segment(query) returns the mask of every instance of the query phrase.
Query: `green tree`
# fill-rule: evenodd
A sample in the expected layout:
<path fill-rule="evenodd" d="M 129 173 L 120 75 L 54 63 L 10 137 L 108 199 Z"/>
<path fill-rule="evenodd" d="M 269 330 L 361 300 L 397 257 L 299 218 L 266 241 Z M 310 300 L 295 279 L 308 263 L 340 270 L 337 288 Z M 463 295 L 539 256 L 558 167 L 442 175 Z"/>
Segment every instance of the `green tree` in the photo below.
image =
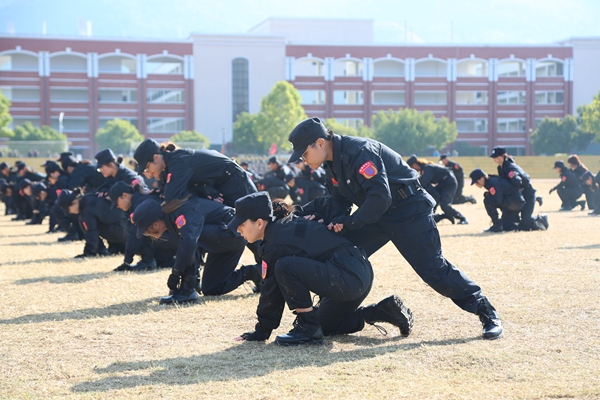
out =
<path fill-rule="evenodd" d="M 237 118 L 233 126 L 233 145 L 236 152 L 248 154 L 257 153 L 265 153 L 263 144 L 258 142 L 257 136 L 254 128 L 257 114 L 250 114 L 246 112 L 242 112 Z"/>
<path fill-rule="evenodd" d="M 110 148 L 116 153 L 127 153 L 130 149 L 131 145 L 136 142 L 140 142 L 144 140 L 143 136 L 138 131 L 135 126 L 128 121 L 120 119 L 115 119 L 107 122 L 105 126 L 97 131 L 95 137 L 96 141 L 101 148 Z"/>
<path fill-rule="evenodd" d="M 373 118 L 373 134 L 375 139 L 382 142 L 401 154 L 407 155 L 413 153 L 423 153 L 430 147 L 441 149 L 450 143 L 454 142 L 458 134 L 455 123 L 451 122 L 445 117 L 436 121 L 432 112 L 428 111 L 420 113 L 416 110 L 410 109 L 401 109 L 396 112 L 392 110 L 384 111 L 379 111 Z"/>
<path fill-rule="evenodd" d="M 600 91 L 594 98 L 590 104 L 578 107 L 577 111 L 579 115 L 580 121 L 580 130 L 585 133 L 593 135 L 593 139 L 596 141 L 600 141 Z"/>
<path fill-rule="evenodd" d="M 8 128 L 8 126 L 12 120 L 9 110 L 11 104 L 10 100 L 3 95 L 0 90 L 0 137 L 9 137 L 9 138 L 13 136 L 13 132 Z"/>
<path fill-rule="evenodd" d="M 534 152 L 539 155 L 546 154 L 550 155 L 558 153 L 570 153 L 576 145 L 578 136 L 577 129 L 577 120 L 572 115 L 567 115 L 563 120 L 552 118 L 544 118 L 540 123 L 537 130 L 531 136 L 531 145 Z"/>
<path fill-rule="evenodd" d="M 301 103 L 301 97 L 297 90 L 289 83 L 285 81 L 280 81 L 275 84 L 270 93 L 261 100 L 261 110 L 258 114 L 253 128 L 257 138 L 258 143 L 262 145 L 262 152 L 266 152 L 272 143 L 276 144 L 278 149 L 291 150 L 291 146 L 288 140 L 289 134 L 296 125 L 302 120 L 307 118 Z"/>
<path fill-rule="evenodd" d="M 58 132 L 52 128 L 48 126 L 43 126 L 39 128 L 34 127 L 30 122 L 26 122 L 21 126 L 17 126 L 14 130 L 14 135 L 8 140 L 13 141 L 63 141 L 67 140 L 67 136 Z"/>
<path fill-rule="evenodd" d="M 199 148 L 203 148 L 208 149 L 210 146 L 210 140 L 204 135 L 194 130 L 190 131 L 186 131 L 184 130 L 176 134 L 171 137 L 171 141 L 177 144 L 180 143 L 197 143 Z"/>
<path fill-rule="evenodd" d="M 353 128 L 342 124 L 338 122 L 335 118 L 329 118 L 322 122 L 327 128 L 331 130 L 335 133 L 340 135 L 351 136 L 367 137 L 372 138 L 372 133 L 371 129 L 367 126 L 361 124 L 358 129 Z"/>

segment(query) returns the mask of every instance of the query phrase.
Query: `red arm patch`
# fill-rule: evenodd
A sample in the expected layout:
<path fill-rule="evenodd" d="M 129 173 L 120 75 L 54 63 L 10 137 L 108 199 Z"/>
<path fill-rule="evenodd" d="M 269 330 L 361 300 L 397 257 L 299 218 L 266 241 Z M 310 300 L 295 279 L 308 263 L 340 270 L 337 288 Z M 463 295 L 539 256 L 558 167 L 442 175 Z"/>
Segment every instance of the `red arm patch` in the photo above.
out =
<path fill-rule="evenodd" d="M 458 170 L 460 168 L 458 167 L 460 166 L 456 165 L 455 164 L 454 169 Z"/>
<path fill-rule="evenodd" d="M 567 178 L 566 176 L 562 176 L 561 179 L 562 182 L 564 182 L 568 179 Z"/>
<path fill-rule="evenodd" d="M 510 171 L 508 174 L 509 179 L 510 178 L 514 178 L 515 177 L 515 173 L 514 171 Z"/>
<path fill-rule="evenodd" d="M 184 215 L 183 214 L 179 216 L 178 216 L 175 221 L 175 225 L 176 225 L 178 229 L 180 229 L 186 224 L 186 220 Z"/>
<path fill-rule="evenodd" d="M 60 196 L 60 195 L 62 191 L 62 189 L 56 189 L 56 195 L 57 197 Z"/>
<path fill-rule="evenodd" d="M 369 161 L 365 163 L 360 167 L 358 172 L 362 175 L 367 179 L 370 179 L 376 175 L 377 175 L 378 171 L 372 161 Z"/>
<path fill-rule="evenodd" d="M 489 190 L 489 191 L 491 195 L 495 195 L 496 193 L 496 189 L 493 187 L 492 186 Z"/>
<path fill-rule="evenodd" d="M 88 229 L 88 227 L 85 221 L 83 221 L 82 224 L 85 230 L 87 231 Z"/>
<path fill-rule="evenodd" d="M 338 186 L 338 181 L 334 178 L 332 176 L 331 181 L 334 186 Z"/>
<path fill-rule="evenodd" d="M 171 179 L 172 173 L 170 173 L 167 175 L 166 182 L 167 183 L 169 183 Z"/>
<path fill-rule="evenodd" d="M 265 260 L 263 260 L 262 263 L 262 278 L 263 280 L 266 279 L 267 272 L 268 268 L 268 266 Z"/>
<path fill-rule="evenodd" d="M 129 217 L 130 217 L 130 219 L 131 223 L 135 225 L 134 220 L 134 213 L 131 213 Z"/>

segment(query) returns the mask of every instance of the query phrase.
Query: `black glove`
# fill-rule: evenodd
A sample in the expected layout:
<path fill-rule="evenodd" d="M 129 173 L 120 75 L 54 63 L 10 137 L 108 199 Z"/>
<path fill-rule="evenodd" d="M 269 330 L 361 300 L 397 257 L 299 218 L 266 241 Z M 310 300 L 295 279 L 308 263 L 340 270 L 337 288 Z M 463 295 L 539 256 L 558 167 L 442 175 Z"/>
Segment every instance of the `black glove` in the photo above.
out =
<path fill-rule="evenodd" d="M 167 281 L 167 285 L 169 289 L 174 291 L 178 289 L 180 283 L 181 277 L 181 275 L 179 271 L 175 269 L 172 269 L 172 272 L 169 276 Z"/>
<path fill-rule="evenodd" d="M 271 332 L 271 330 L 264 331 L 260 330 L 255 331 L 243 333 L 241 336 L 245 341 L 263 341 L 267 340 L 270 336 Z"/>
<path fill-rule="evenodd" d="M 551 195 L 554 190 L 555 192 L 556 188 L 553 188 L 549 190 L 549 194 Z"/>

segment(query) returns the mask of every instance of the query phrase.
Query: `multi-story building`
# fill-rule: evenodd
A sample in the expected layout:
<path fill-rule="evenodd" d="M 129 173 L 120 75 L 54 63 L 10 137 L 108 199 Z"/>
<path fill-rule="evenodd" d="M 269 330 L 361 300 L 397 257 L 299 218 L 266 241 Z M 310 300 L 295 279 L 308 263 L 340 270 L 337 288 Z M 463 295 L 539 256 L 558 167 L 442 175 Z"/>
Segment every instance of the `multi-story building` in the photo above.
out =
<path fill-rule="evenodd" d="M 335 119 L 349 125 L 371 124 L 372 116 L 381 110 L 407 107 L 432 111 L 436 118 L 446 117 L 456 122 L 459 134 L 457 144 L 474 147 L 483 154 L 496 144 L 508 147 L 513 154 L 531 154 L 529 137 L 543 117 L 561 118 L 576 111 L 577 106 L 590 102 L 600 88 L 596 67 L 600 61 L 600 40 L 592 38 L 573 39 L 554 44 L 528 45 L 434 45 L 408 43 L 387 45 L 373 43 L 373 20 L 356 20 L 271 19 L 254 27 L 244 34 L 232 35 L 191 34 L 188 40 L 173 41 L 9 36 L 0 37 L 0 87 L 12 100 L 11 112 L 16 126 L 26 120 L 58 128 L 58 114 L 65 112 L 64 128 L 75 149 L 86 150 L 88 155 L 97 149 L 92 139 L 94 134 L 107 120 L 117 117 L 130 119 L 147 138 L 166 139 L 183 129 L 195 129 L 204 134 L 218 147 L 232 140 L 232 125 L 241 111 L 254 113 L 260 111 L 260 101 L 278 80 L 287 80 L 298 89 L 308 115 Z"/>

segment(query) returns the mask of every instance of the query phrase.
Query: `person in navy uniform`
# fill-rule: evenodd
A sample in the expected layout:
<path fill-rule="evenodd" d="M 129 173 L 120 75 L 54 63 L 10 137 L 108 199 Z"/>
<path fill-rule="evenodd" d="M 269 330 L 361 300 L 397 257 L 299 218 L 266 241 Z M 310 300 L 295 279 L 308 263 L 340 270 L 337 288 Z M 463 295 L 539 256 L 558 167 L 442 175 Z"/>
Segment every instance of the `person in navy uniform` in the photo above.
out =
<path fill-rule="evenodd" d="M 436 223 L 444 219 L 448 219 L 453 225 L 457 218 L 460 224 L 468 224 L 468 220 L 458 211 L 452 207 L 453 199 L 456 192 L 457 182 L 452 171 L 448 169 L 424 159 L 418 158 L 413 154 L 407 161 L 408 165 L 420 173 L 419 182 L 423 187 L 436 201 L 444 213 L 433 216 Z"/>
<path fill-rule="evenodd" d="M 95 166 L 86 160 L 82 161 L 78 161 L 71 152 L 62 152 L 57 161 L 61 163 L 62 168 L 64 172 L 69 178 L 69 184 L 68 189 L 73 190 L 79 187 L 85 193 L 89 193 L 95 190 L 104 184 L 105 179 Z"/>
<path fill-rule="evenodd" d="M 15 162 L 16 182 L 16 186 L 17 190 L 13 191 L 12 203 L 17 212 L 15 217 L 11 220 L 27 220 L 32 218 L 33 214 L 32 206 L 30 196 L 29 194 L 24 194 L 23 189 L 30 187 L 32 182 L 38 182 L 44 179 L 43 175 L 35 171 L 24 163 L 25 162 L 19 160 Z"/>
<path fill-rule="evenodd" d="M 478 315 L 483 327 L 483 338 L 494 339 L 502 337 L 503 329 L 499 314 L 482 292 L 480 287 L 443 257 L 439 234 L 432 212 L 435 202 L 419 183 L 417 172 L 409 167 L 398 154 L 380 142 L 365 138 L 335 135 L 332 131 L 328 131 L 318 118 L 310 118 L 298 124 L 288 136 L 294 150 L 289 162 L 302 158 L 312 169 L 323 165 L 327 175 L 328 199 L 339 203 L 341 209 L 355 205 L 359 208 L 351 215 L 341 215 L 333 219 L 328 226 L 336 232 L 342 234 L 356 246 L 364 249 L 369 257 L 391 240 L 419 276 L 437 292 L 450 299 L 463 310 Z"/>
<path fill-rule="evenodd" d="M 456 179 L 457 183 L 457 188 L 451 204 L 463 204 L 469 202 L 476 205 L 476 199 L 472 196 L 463 196 L 464 182 L 464 173 L 463 169 L 459 163 L 449 159 L 449 154 L 442 154 L 440 157 L 440 162 L 447 168 L 452 171 Z"/>
<path fill-rule="evenodd" d="M 17 180 L 16 173 L 12 172 L 10 166 L 5 162 L 0 162 L 0 182 L 3 183 L 2 200 L 5 205 L 5 215 L 11 215 L 15 213 L 15 210 L 12 203 L 12 194 L 14 186 Z"/>
<path fill-rule="evenodd" d="M 492 220 L 492 226 L 485 232 L 493 232 L 514 231 L 519 230 L 519 213 L 525 205 L 525 200 L 520 189 L 512 185 L 505 179 L 496 176 L 488 175 L 481 169 L 477 168 L 470 173 L 471 185 L 475 185 L 479 188 L 484 188 L 488 190 L 484 193 L 484 205 L 487 213 Z M 541 215 L 536 217 L 535 226 L 535 230 L 547 230 L 548 226 L 548 220 L 546 215 Z M 498 208 L 503 212 L 499 218 Z"/>
<path fill-rule="evenodd" d="M 589 171 L 587 167 L 582 163 L 577 154 L 572 154 L 567 160 L 569 167 L 578 178 L 584 194 L 586 195 L 586 199 L 589 209 L 593 209 L 593 204 L 589 200 L 595 198 L 590 192 L 591 186 L 585 184 L 583 177 L 585 173 Z"/>
<path fill-rule="evenodd" d="M 259 252 L 262 258 L 262 273 L 261 294 L 257 311 L 258 322 L 254 331 L 245 333 L 235 339 L 239 341 L 266 341 L 280 323 L 285 304 L 297 315 L 294 327 L 288 334 L 276 336 L 275 344 L 286 346 L 305 344 L 323 344 L 323 336 L 351 333 L 363 330 L 365 323 L 388 322 L 398 327 L 403 337 L 409 336 L 413 325 L 413 315 L 397 295 L 391 296 L 376 304 L 365 307 L 359 307 L 371 290 L 373 278 L 373 270 L 363 251 L 355 247 L 346 239 L 333 233 L 323 224 L 294 216 L 289 205 L 281 202 L 272 203 L 267 192 L 258 192 L 239 199 L 235 205 L 235 216 L 228 225 L 232 231 L 236 231 L 250 242 L 261 241 Z M 310 292 L 320 295 L 319 305 L 314 307 Z"/>
<path fill-rule="evenodd" d="M 600 178 L 597 174 L 595 177 L 592 172 L 588 170 L 583 174 L 581 179 L 583 184 L 588 188 L 584 190 L 590 211 L 588 215 L 594 216 L 600 214 Z"/>
<path fill-rule="evenodd" d="M 148 189 L 143 178 L 135 172 L 124 165 L 122 157 L 117 157 L 111 149 L 104 149 L 96 154 L 95 158 L 97 161 L 97 170 L 101 173 L 105 180 L 102 186 L 96 189 L 96 192 L 100 192 L 107 193 L 114 183 L 122 181 L 130 185 L 139 185 L 142 191 L 147 191 Z"/>
<path fill-rule="evenodd" d="M 159 239 L 167 230 L 179 238 L 176 260 L 166 284 L 171 292 L 169 296 L 161 298 L 160 304 L 178 304 L 198 301 L 198 290 L 206 296 L 227 294 L 247 281 L 253 281 L 255 285 L 260 285 L 260 264 L 245 266 L 235 270 L 247 242 L 241 237 L 228 230 L 226 225 L 233 217 L 233 209 L 217 202 L 189 195 L 185 198 L 168 202 L 162 205 L 152 199 L 144 200 L 131 215 L 132 222 L 137 226 L 137 238 L 147 235 Z M 199 248 L 207 252 L 207 256 L 200 288 L 197 281 L 200 262 Z"/>
<path fill-rule="evenodd" d="M 59 207 L 54 208 L 57 199 L 60 192 L 68 187 L 69 179 L 56 161 L 46 160 L 42 166 L 44 167 L 46 174 L 46 181 L 47 193 L 46 202 L 49 208 L 48 210 L 49 214 L 49 233 L 57 231 L 57 226 L 65 226 L 65 215 Z"/>
<path fill-rule="evenodd" d="M 585 207 L 585 200 L 577 201 L 583 195 L 583 190 L 577 177 L 574 172 L 567 168 L 562 160 L 559 160 L 554 163 L 554 168 L 557 173 L 560 174 L 560 183 L 551 189 L 550 188 L 549 195 L 556 190 L 562 202 L 561 207 L 558 211 L 570 211 L 577 206 L 580 206 L 582 211 Z"/>
<path fill-rule="evenodd" d="M 171 143 L 160 145 L 152 139 L 147 139 L 139 145 L 134 154 L 134 158 L 138 163 L 138 174 L 145 173 L 162 181 L 165 201 L 169 201 L 185 198 L 190 193 L 206 198 L 219 201 L 228 206 L 233 207 L 235 200 L 249 193 L 256 192 L 256 188 L 246 171 L 229 158 L 214 150 L 202 150 L 180 149 Z"/>
<path fill-rule="evenodd" d="M 32 219 L 25 224 L 32 225 L 41 225 L 44 219 L 49 213 L 50 205 L 48 201 L 49 197 L 48 192 L 48 188 L 44 182 L 37 182 L 31 185 L 31 195 L 30 195 L 32 206 L 33 214 Z"/>
<path fill-rule="evenodd" d="M 507 154 L 505 148 L 501 147 L 494 147 L 490 156 L 497 165 L 498 176 L 507 180 L 512 185 L 520 189 L 526 202 L 520 214 L 521 220 L 518 227 L 522 230 L 536 230 L 536 220 L 533 216 L 536 200 L 540 206 L 544 203 L 542 197 L 536 196 L 536 191 L 531 184 L 530 177 L 516 162 L 513 157 Z"/>

